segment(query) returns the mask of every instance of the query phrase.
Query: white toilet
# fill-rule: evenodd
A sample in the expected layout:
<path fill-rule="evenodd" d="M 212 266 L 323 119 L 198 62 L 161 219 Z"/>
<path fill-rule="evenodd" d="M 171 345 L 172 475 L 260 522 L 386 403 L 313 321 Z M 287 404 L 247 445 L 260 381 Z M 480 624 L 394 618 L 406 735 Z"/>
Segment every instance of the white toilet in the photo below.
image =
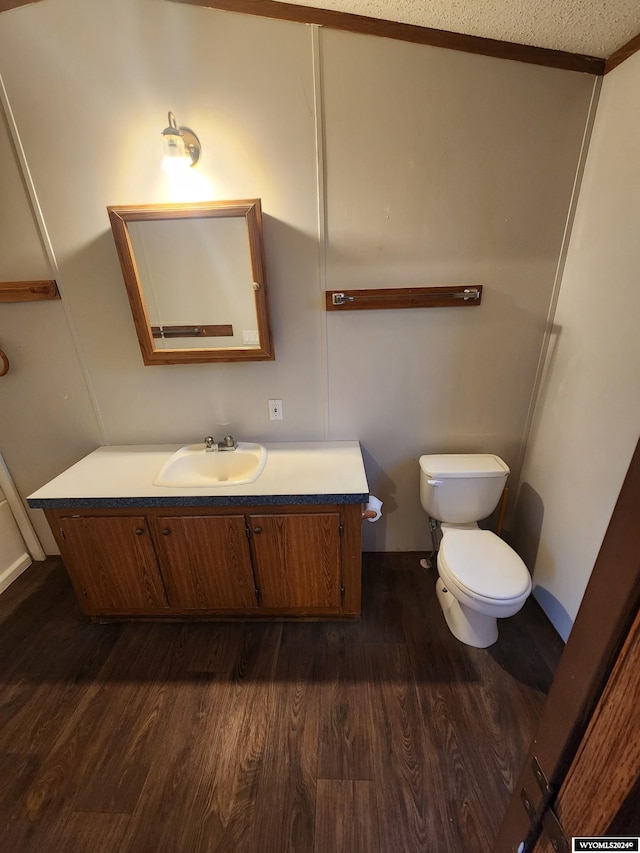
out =
<path fill-rule="evenodd" d="M 512 616 L 520 610 L 531 591 L 531 577 L 523 561 L 505 542 L 492 532 L 480 529 L 476 522 L 489 516 L 499 502 L 509 471 L 508 466 L 498 456 L 486 454 L 442 454 L 420 456 L 420 494 L 422 506 L 430 518 L 442 522 L 438 527 L 442 535 L 437 558 L 438 580 L 436 586 L 437 596 L 447 623 L 453 635 L 466 644 L 480 648 L 491 646 L 498 638 L 497 619 Z"/>

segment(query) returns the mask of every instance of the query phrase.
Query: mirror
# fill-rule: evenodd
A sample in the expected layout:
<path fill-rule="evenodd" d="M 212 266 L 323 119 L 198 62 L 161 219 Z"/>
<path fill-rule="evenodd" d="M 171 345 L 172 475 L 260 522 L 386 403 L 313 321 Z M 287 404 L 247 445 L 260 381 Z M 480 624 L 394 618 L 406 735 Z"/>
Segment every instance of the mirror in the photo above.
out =
<path fill-rule="evenodd" d="M 262 230 L 262 216 L 260 199 L 189 204 L 136 205 L 107 208 L 143 358 L 145 365 L 160 364 L 271 360 L 275 358 L 270 325 Z"/>

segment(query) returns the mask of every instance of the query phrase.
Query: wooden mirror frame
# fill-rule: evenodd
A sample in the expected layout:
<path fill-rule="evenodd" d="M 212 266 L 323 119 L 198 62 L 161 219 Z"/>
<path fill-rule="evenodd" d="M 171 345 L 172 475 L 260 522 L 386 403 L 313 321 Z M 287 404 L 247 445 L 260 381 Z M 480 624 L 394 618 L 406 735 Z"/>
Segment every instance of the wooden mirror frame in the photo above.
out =
<path fill-rule="evenodd" d="M 111 206 L 107 209 L 143 359 L 145 365 L 217 362 L 241 362 L 275 360 L 270 320 L 262 230 L 261 203 L 259 199 L 175 204 Z M 156 349 L 128 226 L 129 222 L 198 218 L 244 218 L 247 227 L 249 259 L 254 283 L 256 315 L 259 345 L 251 347 L 232 347 L 185 349 Z"/>

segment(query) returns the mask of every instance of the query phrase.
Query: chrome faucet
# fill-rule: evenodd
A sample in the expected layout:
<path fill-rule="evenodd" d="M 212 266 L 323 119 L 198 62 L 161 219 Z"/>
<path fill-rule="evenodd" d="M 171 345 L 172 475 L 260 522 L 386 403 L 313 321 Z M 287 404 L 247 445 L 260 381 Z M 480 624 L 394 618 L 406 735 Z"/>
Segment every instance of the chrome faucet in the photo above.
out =
<path fill-rule="evenodd" d="M 238 446 L 237 442 L 232 435 L 228 434 L 221 442 L 216 442 L 213 436 L 206 436 L 204 440 L 205 447 L 205 451 L 208 452 L 231 451 L 236 450 Z"/>

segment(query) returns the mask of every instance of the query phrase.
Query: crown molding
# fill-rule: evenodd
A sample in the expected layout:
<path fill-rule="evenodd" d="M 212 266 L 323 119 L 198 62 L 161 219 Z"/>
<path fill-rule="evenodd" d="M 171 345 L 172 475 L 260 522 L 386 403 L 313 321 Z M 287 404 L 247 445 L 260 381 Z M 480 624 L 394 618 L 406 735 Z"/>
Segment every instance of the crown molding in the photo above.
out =
<path fill-rule="evenodd" d="M 36 2 L 40 2 L 40 0 L 0 0 L 0 13 L 27 5 L 31 5 Z"/>
<path fill-rule="evenodd" d="M 638 34 L 628 42 L 616 51 L 606 60 L 604 72 L 606 74 L 612 70 L 640 50 L 640 34 Z"/>
<path fill-rule="evenodd" d="M 604 73 L 605 60 L 601 58 L 480 37 L 353 14 L 270 0 L 170 0 L 173 2 L 301 23 L 322 25 L 329 28 L 405 41 L 533 64 L 599 75 Z"/>

